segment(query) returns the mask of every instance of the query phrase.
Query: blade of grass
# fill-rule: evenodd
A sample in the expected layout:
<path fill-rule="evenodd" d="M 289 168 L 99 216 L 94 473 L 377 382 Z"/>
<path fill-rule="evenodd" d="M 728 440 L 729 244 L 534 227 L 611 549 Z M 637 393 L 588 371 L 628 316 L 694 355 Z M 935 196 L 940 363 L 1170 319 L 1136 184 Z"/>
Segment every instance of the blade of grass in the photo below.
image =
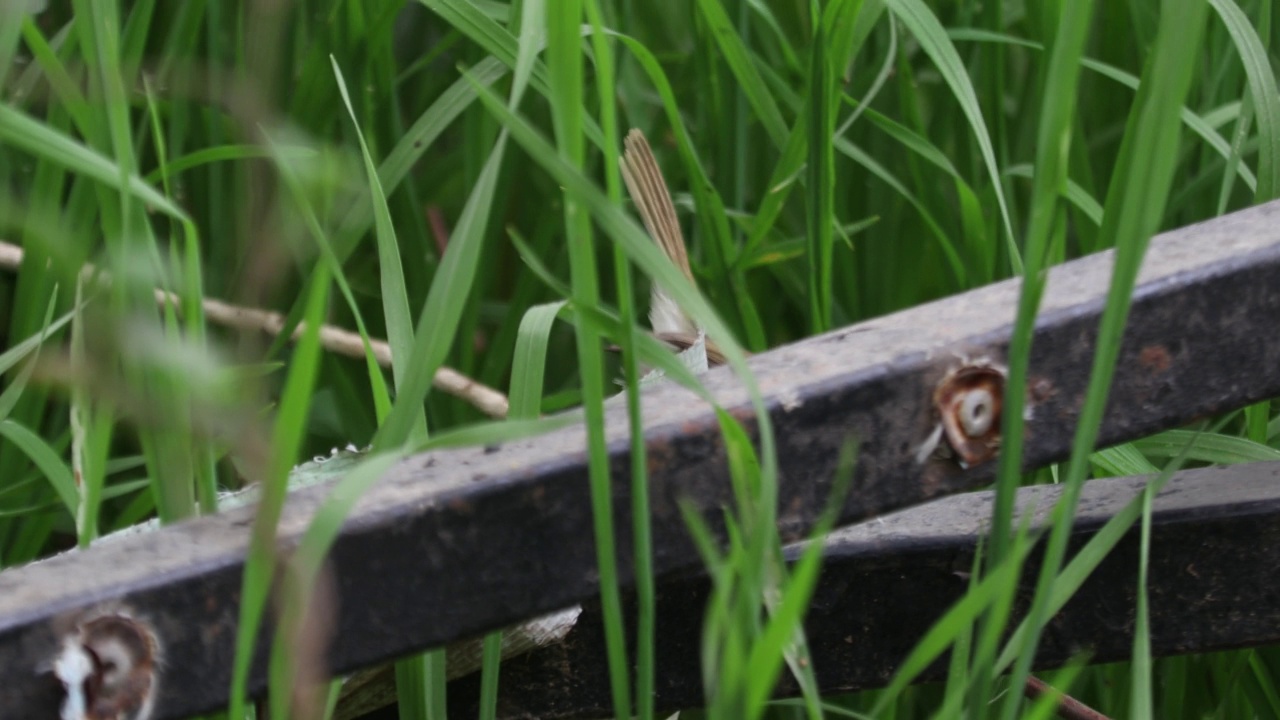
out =
<path fill-rule="evenodd" d="M 460 0 L 418 0 L 458 30 L 480 45 L 489 53 L 507 66 L 514 68 L 521 57 L 519 41 L 492 18 L 487 16 L 471 3 Z M 530 64 L 526 76 L 530 85 L 534 90 L 550 99 L 554 93 L 549 77 L 549 69 L 536 58 L 536 53 L 528 53 L 527 58 Z M 598 145 L 603 143 L 600 129 L 592 118 L 584 118 L 584 128 L 587 138 Z M 577 31 L 580 35 L 583 31 L 580 26 Z M 522 93 L 524 85 L 518 84 Z M 531 46 L 540 48 L 540 43 Z"/>
<path fill-rule="evenodd" d="M 1137 450 L 1150 457 L 1163 458 L 1174 457 L 1190 444 L 1186 451 L 1190 460 L 1220 464 L 1231 464 L 1280 460 L 1280 450 L 1244 438 L 1214 433 L 1199 433 L 1187 430 L 1170 430 L 1132 443 Z"/>
<path fill-rule="evenodd" d="M 640 372 L 635 348 L 637 316 L 630 263 L 622 249 L 615 245 L 612 253 L 620 323 L 623 331 L 617 337 L 622 353 L 622 367 L 628 413 L 631 468 L 631 522 L 633 553 L 633 572 L 636 602 L 634 712 L 638 720 L 651 720 L 654 715 L 654 657 L 656 600 L 652 564 L 652 546 L 647 457 L 640 397 Z M 615 102 L 616 97 L 614 56 L 609 37 L 603 31 L 604 20 L 600 4 L 595 0 L 585 0 L 584 7 L 592 29 L 591 37 L 600 102 L 600 121 L 606 150 L 604 159 L 607 194 L 615 204 L 622 205 L 622 185 L 619 155 L 614 149 L 621 147 Z"/>
<path fill-rule="evenodd" d="M 370 336 L 344 270 L 332 248 L 331 244 L 305 188 L 308 179 L 306 166 L 299 167 L 289 163 L 285 154 L 272 153 L 272 159 L 279 174 L 302 216 L 303 221 L 320 251 L 321 262 L 328 266 L 329 273 L 347 304 L 355 321 L 362 345 L 366 371 L 372 390 L 376 410 L 379 421 L 384 420 L 392 404 L 382 371 L 374 354 Z M 269 133 L 266 140 L 267 147 L 274 149 L 277 145 Z"/>
<path fill-rule="evenodd" d="M 17 52 L 17 47 L 23 25 L 27 20 L 28 13 L 22 3 L 8 2 L 0 6 L 0 85 L 6 84 L 12 62 Z"/>
<path fill-rule="evenodd" d="M 697 6 L 703 19 L 709 25 L 726 63 L 734 74 L 746 98 L 775 146 L 781 149 L 785 146 L 788 134 L 786 124 L 774 98 L 769 93 L 766 85 L 756 69 L 750 53 L 719 0 L 697 0 Z"/>
<path fill-rule="evenodd" d="M 1152 489 L 1148 485 L 1142 494 L 1141 534 L 1133 646 L 1131 664 L 1131 690 L 1129 712 L 1128 716 L 1139 720 L 1153 717 L 1152 669 L 1148 588 L 1149 559 L 1151 539 Z"/>
<path fill-rule="evenodd" d="M 397 388 L 402 384 L 409 369 L 406 364 L 413 348 L 413 327 L 399 247 L 388 204 L 373 160 L 353 108 L 346 84 L 336 59 L 331 54 L 330 59 L 341 96 L 353 124 L 361 149 L 372 200 L 380 271 L 380 283 L 383 313 L 388 335 L 387 339 L 392 352 L 393 379 Z M 414 435 L 425 435 L 427 430 L 425 413 L 419 407 L 419 414 L 414 420 Z M 385 420 L 389 407 L 379 410 L 379 422 Z"/>
<path fill-rule="evenodd" d="M 1250 651 L 1249 656 L 1250 671 L 1246 675 L 1245 682 L 1248 687 L 1253 687 L 1250 698 L 1257 698 L 1253 703 L 1256 709 L 1260 712 L 1264 711 L 1272 716 L 1280 716 L 1280 694 L 1277 690 L 1277 679 L 1263 658 L 1261 653 Z"/>
<path fill-rule="evenodd" d="M 409 438 L 436 371 L 443 363 L 454 340 L 454 332 L 461 319 L 478 266 L 483 237 L 486 230 L 498 173 L 505 148 L 505 136 L 500 136 L 498 142 L 484 167 L 463 211 L 430 289 L 414 333 L 414 344 L 406 365 L 414 370 L 404 378 L 391 412 L 375 437 L 374 446 L 380 450 L 388 450 L 403 445 Z"/>
<path fill-rule="evenodd" d="M 510 403 L 509 418 L 513 420 L 536 419 L 540 413 L 546 354 L 553 322 L 566 305 L 566 300 L 532 307 L 522 319 L 518 333 L 512 368 L 512 379 L 509 393 Z M 502 644 L 502 630 L 485 635 L 482 651 L 480 715 L 481 720 L 493 720 L 497 715 L 497 700 Z M 525 5 L 526 11 L 538 2 Z"/>
<path fill-rule="evenodd" d="M 856 446 L 849 442 L 843 448 L 830 495 L 799 559 L 790 569 L 779 600 L 772 609 L 764 630 L 747 659 L 747 674 L 753 681 L 749 688 L 748 708 L 754 718 L 763 713 L 773 692 L 774 684 L 785 659 L 809 670 L 795 674 L 803 689 L 810 717 L 816 719 L 821 717 L 820 700 L 810 658 L 803 639 L 803 618 L 808 609 L 821 567 L 825 537 L 833 529 L 852 480 Z"/>
<path fill-rule="evenodd" d="M 835 82 L 827 49 L 828 18 L 824 18 L 816 23 L 811 41 L 811 57 L 805 113 L 808 142 L 807 232 L 808 238 L 807 259 L 808 263 L 809 327 L 810 334 L 819 334 L 831 328 L 833 293 L 833 237 L 835 180 L 834 171 L 834 154 L 831 139 L 834 133 L 835 114 L 839 104 L 834 100 Z"/>
<path fill-rule="evenodd" d="M 242 587 L 228 716 L 236 719 L 245 717 L 248 675 L 264 608 L 271 586 L 276 557 L 276 528 L 287 490 L 286 486 L 289 470 L 295 461 L 303 438 L 320 356 L 319 333 L 329 292 L 329 273 L 327 264 L 319 263 L 314 271 L 319 282 L 313 282 L 306 306 L 304 331 L 297 344 L 274 424 L 272 454 L 262 482 L 262 496 L 254 522 Z M 289 688 L 273 688 L 272 696 L 283 695 L 281 702 L 288 702 Z M 288 717 L 287 712 L 275 717 Z"/>
<path fill-rule="evenodd" d="M 183 239 L 181 245 L 175 242 L 171 248 L 170 277 L 179 280 L 176 294 L 181 298 L 181 308 L 184 327 L 179 326 L 176 308 L 168 304 L 164 308 L 166 336 L 175 344 L 187 344 L 198 352 L 208 355 L 205 318 L 202 255 L 197 235 L 189 226 L 170 220 L 170 237 Z M 214 449 L 208 442 L 194 434 L 188 420 L 181 420 L 171 431 L 190 437 L 194 440 L 179 456 L 186 465 L 181 472 L 194 478 L 196 502 L 202 513 L 214 513 L 217 509 L 216 459 Z M 167 166 L 168 151 L 164 142 L 165 134 L 155 95 L 148 80 L 144 77 L 143 84 L 157 165 L 162 172 Z M 191 417 L 193 400 L 187 383 L 176 383 L 173 392 L 177 415 L 181 418 Z M 136 7 L 129 22 L 148 23 L 151 8 L 148 3 Z M 174 199 L 173 188 L 166 175 L 161 187 L 166 198 Z M 138 12 L 146 9 L 147 18 L 138 19 Z"/>
<path fill-rule="evenodd" d="M 62 458 L 60 453 L 56 451 L 41 437 L 27 428 L 9 419 L 0 421 L 0 435 L 13 444 L 31 459 L 56 492 L 66 509 L 74 516 L 80 504 L 78 499 L 80 494 L 70 468 Z"/>
<path fill-rule="evenodd" d="M 628 675 L 629 666 L 622 620 L 613 517 L 613 496 L 604 433 L 602 360 L 598 336 L 589 328 L 580 326 L 576 335 L 580 377 L 587 430 L 588 470 L 592 504 L 593 526 L 612 704 L 616 718 L 629 717 L 633 711 Z M 581 171 L 586 160 L 583 133 L 583 61 L 579 28 L 583 13 L 582 0 L 561 0 L 548 3 L 546 21 L 548 44 L 548 68 L 552 117 L 560 157 L 572 168 Z M 600 303 L 593 235 L 589 216 L 580 205 L 580 201 L 570 193 L 565 200 L 564 211 L 574 307 L 594 307 Z"/>
<path fill-rule="evenodd" d="M 980 149 L 1001 213 L 1011 265 L 1015 274 L 1024 274 L 1022 258 L 1015 240 L 1007 202 L 1000 181 L 1000 175 L 989 133 L 971 81 L 957 52 L 936 16 L 921 0 L 885 0 L 885 4 L 917 38 L 922 48 L 931 58 L 949 86 L 969 124 Z"/>
<path fill-rule="evenodd" d="M 965 282 L 966 272 L 959 253 L 954 243 L 925 204 L 917 197 L 895 176 L 883 165 L 862 149 L 854 145 L 844 138 L 836 138 L 834 145 L 836 149 L 865 168 L 900 195 L 918 211 L 926 226 L 937 241 L 957 282 L 963 286 Z"/>
<path fill-rule="evenodd" d="M 1052 529 L 1027 622 L 1031 628 L 1020 645 L 1021 653 L 1009 681 L 1015 688 L 1024 685 L 1041 629 L 1048 619 L 1048 591 L 1061 566 L 1074 517 L 1075 505 L 1089 467 L 1088 456 L 1093 451 L 1109 391 L 1139 267 L 1150 237 L 1158 230 L 1173 177 L 1177 156 L 1169 150 L 1178 145 L 1180 126 L 1177 111 L 1186 98 L 1195 56 L 1184 49 L 1196 45 L 1208 10 L 1196 0 L 1165 0 L 1156 42 L 1148 61 L 1135 105 L 1131 111 L 1108 194 L 1099 236 L 1104 246 L 1113 245 L 1117 248 L 1110 286 L 1098 333 L 1093 365 L 1073 444 L 1061 505 L 1063 511 Z M 1013 720 L 1021 704 L 1021 697 L 1015 694 L 1007 697 L 1002 717 Z"/>
<path fill-rule="evenodd" d="M 1182 466 L 1186 459 L 1185 454 L 1169 461 L 1125 507 L 1106 522 L 1073 557 L 1050 584 L 1043 597 L 1037 596 L 1037 601 L 1044 601 L 1049 615 L 1055 614 L 1065 605 L 1098 565 L 1102 562 L 1141 517 L 1145 503 L 1144 495 L 1148 490 L 1156 496 Z M 1032 630 L 1029 618 L 1024 618 L 1008 637 L 994 668 L 995 672 L 1002 672 L 1015 662 L 1027 646 L 1026 637 Z M 1054 508 L 1050 520 L 1055 528 L 1072 506 L 1058 503 Z"/>
<path fill-rule="evenodd" d="M 547 349 L 552 324 L 565 308 L 567 301 L 557 301 L 536 306 L 527 310 L 521 321 L 512 366 L 512 376 L 509 395 L 510 405 L 509 418 L 537 418 L 541 412 L 541 405 Z"/>
<path fill-rule="evenodd" d="M 486 635 L 483 641 L 481 676 L 481 698 L 479 716 L 480 720 L 494 720 L 497 716 L 498 687 L 502 646 L 502 630 Z"/>
<path fill-rule="evenodd" d="M 463 316 L 470 290 L 474 282 L 507 137 L 504 131 L 500 136 L 474 187 L 432 283 L 414 335 L 414 342 L 406 365 L 416 371 L 405 377 L 394 407 L 375 437 L 374 448 L 385 450 L 403 446 L 412 436 L 412 426 L 422 411 L 422 405 L 435 372 L 444 361 Z M 431 707 L 415 707 L 424 717 L 443 718 L 445 675 L 443 651 L 438 651 L 428 656 L 400 662 L 396 666 L 397 684 L 420 706 L 426 705 L 429 696 Z M 511 106 L 516 107 L 535 72 L 524 67 L 536 61 L 532 53 L 520 54 L 510 97 Z M 537 23 L 529 23 L 529 32 L 536 32 Z"/>
<path fill-rule="evenodd" d="M 1100 226 L 1102 219 L 1102 205 L 1080 185 L 1068 178 L 1061 192 L 1061 197 L 1069 202 L 1079 210 L 1082 214 L 1096 225 Z M 1005 169 L 1005 173 L 1010 176 L 1032 178 L 1036 176 L 1035 168 L 1031 165 L 1014 165 Z"/>
<path fill-rule="evenodd" d="M 1013 529 L 1013 507 L 1022 472 L 1026 394 L 1035 320 L 1046 280 L 1048 253 L 1060 208 L 1060 197 L 1067 181 L 1071 137 L 1082 55 L 1093 12 L 1093 0 L 1082 0 L 1061 5 L 1052 50 L 1044 71 L 1043 94 L 1037 138 L 1036 169 L 1025 249 L 1025 268 L 1009 355 L 1004 409 L 1001 414 L 1001 449 L 998 463 L 996 491 L 992 509 L 989 564 L 998 565 L 1009 555 Z M 1017 590 L 1016 575 L 980 627 L 977 647 L 971 668 L 975 676 L 969 693 L 969 713 L 981 712 L 992 693 L 993 675 L 990 662 L 1004 633 L 1008 610 Z"/>
<path fill-rule="evenodd" d="M 73 511 L 78 545 L 86 547 L 98 536 L 98 518 L 103 487 L 105 483 L 104 466 L 114 418 L 109 401 L 95 403 L 84 383 L 77 383 L 71 392 L 70 417 L 71 443 L 71 472 L 76 490 L 76 504 Z M 85 339 L 86 311 L 84 299 L 84 283 L 82 278 L 77 278 L 75 319 L 71 327 L 70 354 L 73 367 L 88 369 Z M 182 509 L 167 501 L 166 484 L 158 482 L 152 474 L 152 492 L 156 499 L 157 507 L 166 515 L 178 515 Z"/>
<path fill-rule="evenodd" d="M 5 104 L 0 104 L 0 139 L 77 173 L 97 180 L 112 188 L 131 195 L 153 207 L 185 223 L 191 220 L 183 210 L 135 174 L 123 178 L 119 173 L 118 167 L 109 159 L 92 149 L 44 125 L 27 115 Z"/>
<path fill-rule="evenodd" d="M 1225 159 L 1230 159 L 1232 153 L 1230 144 L 1200 115 L 1193 112 L 1183 105 L 1179 110 L 1179 116 L 1185 125 L 1199 136 Z M 995 42 L 1006 43 L 1037 50 L 1043 50 L 1044 46 L 1038 43 L 1013 36 L 966 28 L 950 30 L 948 34 L 951 38 L 958 41 Z M 1139 86 L 1139 78 L 1111 65 L 1089 58 L 1083 58 L 1081 62 L 1085 68 L 1132 89 L 1137 90 Z M 1257 186 L 1257 177 L 1246 165 L 1241 164 L 1237 170 L 1241 179 L 1251 191 L 1255 191 Z"/>
<path fill-rule="evenodd" d="M 85 138 L 92 138 L 101 132 L 96 126 L 96 120 L 78 84 L 70 75 L 54 49 L 31 17 L 27 17 L 20 24 L 24 42 L 32 54 L 33 58 L 71 118 L 76 127 Z"/>
<path fill-rule="evenodd" d="M 1104 470 L 1104 475 L 1119 477 L 1124 476 L 1153 474 L 1158 472 L 1159 468 L 1154 465 L 1130 442 L 1122 445 L 1098 451 L 1091 456 L 1091 462 Z"/>
<path fill-rule="evenodd" d="M 475 90 L 469 78 L 460 78 L 428 107 L 398 141 L 379 167 L 378 174 L 385 193 L 389 195 L 404 181 L 413 165 L 432 147 L 434 142 L 475 100 Z M 343 263 L 353 253 L 366 232 L 375 221 L 372 203 L 358 202 L 344 217 L 334 240 L 334 253 Z M 304 308 L 298 302 L 286 317 L 282 330 L 276 337 L 268 353 L 273 356 L 281 351 L 300 319 Z M 480 62 L 473 70 L 478 81 L 486 85 L 491 84 L 508 71 L 496 58 L 490 57 Z"/>
<path fill-rule="evenodd" d="M 1280 196 L 1280 94 L 1267 49 L 1246 15 L 1233 0 L 1208 0 L 1226 27 L 1244 67 L 1250 90 L 1250 98 L 1253 104 L 1259 141 L 1258 160 L 1258 183 L 1254 201 L 1261 203 Z"/>
<path fill-rule="evenodd" d="M 17 404 L 28 384 L 36 366 L 39 361 L 40 351 L 43 341 L 47 339 L 57 304 L 57 285 L 50 296 L 45 315 L 38 338 L 42 342 L 35 344 L 31 359 L 5 389 L 0 395 L 0 419 L 8 419 Z"/>
<path fill-rule="evenodd" d="M 894 700 L 977 620 L 1017 577 L 1020 565 L 1035 543 L 1024 542 L 1011 545 L 1012 551 L 998 567 L 993 568 L 979 581 L 928 630 L 899 665 L 892 680 L 880 694 L 869 714 L 876 717 L 882 716 Z"/>

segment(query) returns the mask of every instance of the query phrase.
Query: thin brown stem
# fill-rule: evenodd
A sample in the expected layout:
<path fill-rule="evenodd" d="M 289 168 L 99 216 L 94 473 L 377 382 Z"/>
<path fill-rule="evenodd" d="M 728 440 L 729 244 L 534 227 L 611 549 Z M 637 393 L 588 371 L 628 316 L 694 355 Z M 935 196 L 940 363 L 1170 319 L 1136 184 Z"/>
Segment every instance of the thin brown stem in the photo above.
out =
<path fill-rule="evenodd" d="M 1050 686 L 1041 680 L 1033 676 L 1028 676 L 1024 690 L 1024 694 L 1030 699 L 1034 700 L 1046 694 L 1058 694 L 1062 697 L 1056 711 L 1057 716 L 1065 720 L 1110 720 L 1107 716 L 1064 693 Z"/>
<path fill-rule="evenodd" d="M 449 367 L 441 366 L 434 376 L 433 385 L 440 390 L 465 400 L 488 415 L 498 418 L 506 417 L 508 410 L 508 399 L 503 393 L 476 381 Z M 285 317 L 277 312 L 235 305 L 211 298 L 204 298 L 201 303 L 208 321 L 227 327 L 244 330 L 256 330 L 274 335 L 284 332 Z M 320 330 L 320 342 L 325 349 L 334 353 L 363 359 L 365 351 L 362 339 L 357 333 L 331 325 L 323 325 Z M 23 248 L 0 240 L 0 268 L 15 270 L 21 265 L 24 255 Z M 370 347 L 378 363 L 384 367 L 391 367 L 391 349 L 386 341 L 370 337 Z M 155 289 L 157 303 L 181 304 L 178 296 L 168 291 Z M 301 335 L 303 327 L 300 323 L 289 339 L 295 340 Z"/>

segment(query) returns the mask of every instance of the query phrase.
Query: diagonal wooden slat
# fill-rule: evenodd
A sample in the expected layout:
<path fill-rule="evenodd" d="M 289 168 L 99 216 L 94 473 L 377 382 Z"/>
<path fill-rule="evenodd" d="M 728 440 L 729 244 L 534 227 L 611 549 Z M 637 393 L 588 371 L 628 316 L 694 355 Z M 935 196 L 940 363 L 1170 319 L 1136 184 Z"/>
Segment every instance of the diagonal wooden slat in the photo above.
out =
<path fill-rule="evenodd" d="M 883 687 L 922 636 L 967 590 L 967 575 L 990 516 L 990 491 L 946 498 L 841 530 L 826 539 L 824 565 L 805 625 L 817 679 L 824 694 Z M 1154 501 L 1148 587 L 1152 654 L 1164 656 L 1280 643 L 1280 593 L 1275 592 L 1273 568 L 1280 567 L 1280 461 L 1178 472 Z M 500 718 L 589 718 L 609 716 L 611 708 L 598 602 L 587 602 L 576 625 L 561 642 L 504 663 L 500 683 Z M 1123 539 L 1047 627 L 1036 661 L 1037 668 L 1058 667 L 1080 654 L 1097 663 L 1128 659 L 1132 649 L 1140 539 L 1136 528 Z M 673 578 L 661 587 L 657 609 L 656 706 L 666 711 L 703 705 L 699 643 L 710 587 L 703 576 Z M 1080 548 L 1105 522 L 1141 493 L 1146 477 L 1090 481 L 1083 490 L 1072 547 Z M 450 683 L 450 717 L 476 717 L 479 692 L 478 674 Z M 1060 494 L 1059 486 L 1036 486 L 1019 490 L 1019 511 L 1036 508 L 1041 520 Z M 1012 622 L 1019 620 L 1029 604 L 1033 580 L 1028 579 Z M 923 681 L 946 678 L 945 658 L 924 673 Z M 800 694 L 785 672 L 777 691 L 781 697 Z M 365 716 L 361 720 L 392 720 L 395 707 Z M 1023 578 L 1034 578 L 1040 559 L 1033 555 Z"/>
<path fill-rule="evenodd" d="M 429 453 L 400 463 L 359 505 L 332 552 L 339 604 L 330 664 L 338 673 L 571 606 L 595 595 L 594 562 L 582 427 L 574 427 L 506 447 Z M 953 461 L 933 458 L 922 464 L 920 450 L 939 423 L 932 396 L 939 381 L 965 362 L 984 359 L 998 365 L 1009 339 L 1019 283 L 1011 280 L 760 354 L 751 361 L 777 430 L 781 476 L 779 525 L 785 539 L 801 538 L 826 501 L 841 447 L 852 438 L 859 448 L 854 484 L 840 519 L 850 522 L 980 485 L 989 477 L 991 462 L 965 470 Z M 49 718 L 59 705 L 57 687 L 46 671 L 68 623 L 104 605 L 124 609 L 152 623 L 165 656 L 152 718 L 174 718 L 217 708 L 226 702 L 239 586 L 252 509 L 241 509 L 0 572 L 0 718 Z M 1280 204 L 1272 203 L 1154 238 L 1142 273 L 1100 443 L 1118 442 L 1280 393 L 1280 338 L 1266 331 L 1280 314 Z M 1055 268 L 1050 275 L 1033 356 L 1027 463 L 1041 465 L 1065 457 L 1086 384 L 1095 330 L 1109 279 L 1111 254 L 1103 253 Z M 697 565 L 675 502 L 683 496 L 712 516 L 730 497 L 715 414 L 678 387 L 656 387 L 644 393 L 656 570 L 665 574 Z M 627 453 L 625 415 L 617 410 L 608 416 L 618 525 L 626 530 Z M 318 486 L 292 496 L 281 520 L 281 543 L 294 543 L 327 490 Z M 751 425 L 745 392 L 727 370 L 709 373 L 707 383 L 725 408 Z M 252 686 L 265 686 L 260 662 Z M 625 537 L 619 555 L 631 557 Z"/>

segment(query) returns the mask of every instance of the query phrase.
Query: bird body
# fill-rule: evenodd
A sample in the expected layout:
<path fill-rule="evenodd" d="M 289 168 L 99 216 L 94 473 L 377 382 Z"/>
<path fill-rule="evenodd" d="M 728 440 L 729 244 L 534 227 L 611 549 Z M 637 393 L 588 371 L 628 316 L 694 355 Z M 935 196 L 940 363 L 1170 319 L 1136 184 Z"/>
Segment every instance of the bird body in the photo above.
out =
<path fill-rule="evenodd" d="M 647 231 L 671 262 L 696 286 L 683 237 L 670 193 L 645 136 L 636 128 L 626 135 L 620 166 L 624 181 Z M 679 352 L 704 353 L 706 365 L 712 367 L 725 364 L 725 357 L 717 346 L 656 280 L 651 289 L 649 320 L 655 336 Z"/>

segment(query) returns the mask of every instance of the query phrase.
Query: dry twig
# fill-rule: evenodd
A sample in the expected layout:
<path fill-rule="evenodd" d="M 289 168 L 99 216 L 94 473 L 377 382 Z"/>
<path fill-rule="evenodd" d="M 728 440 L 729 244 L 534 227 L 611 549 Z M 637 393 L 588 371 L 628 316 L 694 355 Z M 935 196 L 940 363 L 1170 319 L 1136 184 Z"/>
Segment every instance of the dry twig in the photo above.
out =
<path fill-rule="evenodd" d="M 472 379 L 449 367 L 441 366 L 435 373 L 433 383 L 436 388 L 467 401 L 491 417 L 504 418 L 508 411 L 508 400 L 504 394 Z M 284 331 L 286 317 L 276 312 L 234 305 L 213 298 L 206 298 L 201 302 L 207 319 L 211 322 L 231 328 L 246 330 L 257 330 L 277 336 Z M 365 352 L 361 337 L 357 333 L 331 325 L 323 325 L 320 329 L 320 342 L 327 351 L 362 359 Z M 15 270 L 21 265 L 24 255 L 23 248 L 0 240 L 0 268 Z M 370 337 L 370 345 L 377 362 L 384 367 L 391 367 L 391 349 L 386 341 Z M 154 291 L 158 303 L 170 303 L 177 306 L 181 303 L 176 294 L 158 289 Z M 295 341 L 304 330 L 300 323 L 290 339 Z"/>
<path fill-rule="evenodd" d="M 1059 693 L 1062 697 L 1055 713 L 1064 720 L 1109 720 L 1108 717 L 1072 697 L 1053 688 L 1046 683 L 1033 676 L 1028 676 L 1024 692 L 1027 698 L 1034 700 L 1047 693 Z"/>

